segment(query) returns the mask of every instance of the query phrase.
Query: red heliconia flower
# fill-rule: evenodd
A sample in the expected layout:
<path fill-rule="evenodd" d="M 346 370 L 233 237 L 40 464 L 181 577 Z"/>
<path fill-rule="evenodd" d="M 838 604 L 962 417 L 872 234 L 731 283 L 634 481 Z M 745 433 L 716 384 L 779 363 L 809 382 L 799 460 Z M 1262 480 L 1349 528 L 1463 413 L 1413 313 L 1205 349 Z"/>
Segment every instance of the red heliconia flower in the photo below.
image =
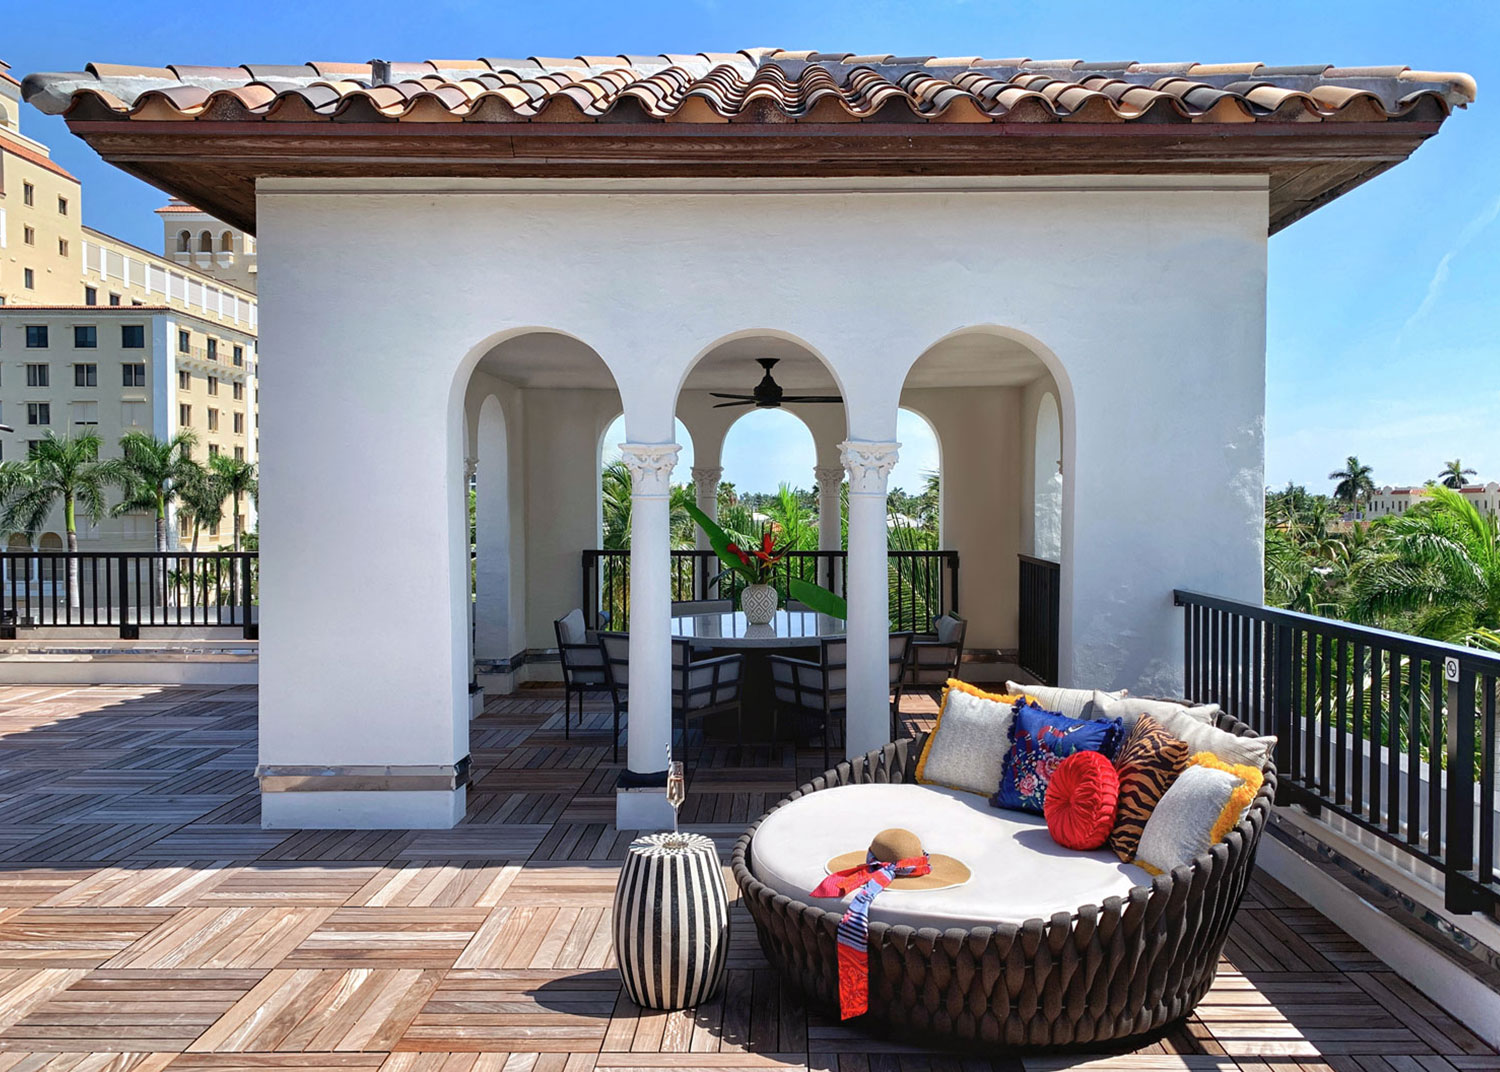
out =
<path fill-rule="evenodd" d="M 772 533 L 767 532 L 763 534 L 762 546 L 762 550 L 767 553 L 771 552 L 774 546 Z"/>

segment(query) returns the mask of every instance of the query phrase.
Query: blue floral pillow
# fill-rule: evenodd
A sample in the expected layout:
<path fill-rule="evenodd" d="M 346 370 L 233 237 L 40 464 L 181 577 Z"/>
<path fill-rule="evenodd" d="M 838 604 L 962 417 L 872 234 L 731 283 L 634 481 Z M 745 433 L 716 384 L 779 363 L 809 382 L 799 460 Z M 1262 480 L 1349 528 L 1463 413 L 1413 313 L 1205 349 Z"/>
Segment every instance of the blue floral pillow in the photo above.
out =
<path fill-rule="evenodd" d="M 1030 701 L 1017 704 L 1010 730 L 1011 745 L 1005 758 L 998 790 L 989 800 L 993 807 L 1043 814 L 1046 789 L 1052 773 L 1066 757 L 1080 751 L 1099 751 L 1112 761 L 1124 737 L 1123 720 L 1080 720 L 1044 710 Z"/>

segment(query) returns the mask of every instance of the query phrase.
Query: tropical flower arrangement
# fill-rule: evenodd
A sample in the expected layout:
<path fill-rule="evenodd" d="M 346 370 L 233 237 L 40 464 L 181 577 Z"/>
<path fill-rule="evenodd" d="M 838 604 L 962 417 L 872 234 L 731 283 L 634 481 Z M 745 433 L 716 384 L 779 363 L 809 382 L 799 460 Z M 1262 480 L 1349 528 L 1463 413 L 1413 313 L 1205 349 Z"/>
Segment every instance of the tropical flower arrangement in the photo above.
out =
<path fill-rule="evenodd" d="M 776 567 L 792 549 L 790 540 L 777 547 L 772 532 L 764 533 L 759 547 L 742 547 L 694 504 L 686 504 L 687 512 L 709 537 L 710 544 L 725 569 L 709 581 L 716 584 L 727 572 L 741 576 L 748 585 L 773 585 Z M 815 611 L 842 619 L 847 618 L 847 602 L 828 589 L 793 576 L 788 582 L 788 595 Z"/>

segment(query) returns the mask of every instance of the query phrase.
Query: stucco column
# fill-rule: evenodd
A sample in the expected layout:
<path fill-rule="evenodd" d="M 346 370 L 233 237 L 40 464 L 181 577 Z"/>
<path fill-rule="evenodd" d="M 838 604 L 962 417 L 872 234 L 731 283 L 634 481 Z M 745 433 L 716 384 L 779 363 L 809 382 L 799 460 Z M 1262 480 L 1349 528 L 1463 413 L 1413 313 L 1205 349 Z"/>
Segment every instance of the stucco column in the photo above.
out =
<path fill-rule="evenodd" d="M 818 550 L 826 552 L 835 552 L 842 549 L 841 489 L 845 471 L 843 466 L 820 466 L 814 468 L 814 477 L 818 492 L 819 539 Z M 838 592 L 837 573 L 830 560 L 820 560 L 818 568 L 818 584 Z"/>
<path fill-rule="evenodd" d="M 853 758 L 883 745 L 890 738 L 888 648 L 889 629 L 886 500 L 889 475 L 898 460 L 899 442 L 849 441 L 840 444 L 841 458 L 850 478 L 847 583 L 849 618 L 847 622 L 847 708 L 846 757 Z"/>
<path fill-rule="evenodd" d="M 721 466 L 694 466 L 691 471 L 695 489 L 697 507 L 712 520 L 718 521 L 717 493 L 724 472 Z M 699 550 L 710 550 L 711 546 L 706 533 L 700 527 L 696 534 L 695 547 Z"/>
<path fill-rule="evenodd" d="M 617 792 L 617 829 L 660 829 L 671 824 L 672 813 L 665 796 L 667 751 L 671 741 L 670 556 L 670 479 L 680 448 L 677 444 L 621 443 L 621 456 L 632 476 L 632 504 L 630 570 L 629 714 L 627 729 L 627 769 L 622 774 Z"/>
<path fill-rule="evenodd" d="M 491 458 L 486 455 L 482 459 L 476 472 L 475 539 L 474 655 L 478 661 L 489 662 L 509 660 L 517 648 L 510 638 L 510 522 L 504 456 Z"/>

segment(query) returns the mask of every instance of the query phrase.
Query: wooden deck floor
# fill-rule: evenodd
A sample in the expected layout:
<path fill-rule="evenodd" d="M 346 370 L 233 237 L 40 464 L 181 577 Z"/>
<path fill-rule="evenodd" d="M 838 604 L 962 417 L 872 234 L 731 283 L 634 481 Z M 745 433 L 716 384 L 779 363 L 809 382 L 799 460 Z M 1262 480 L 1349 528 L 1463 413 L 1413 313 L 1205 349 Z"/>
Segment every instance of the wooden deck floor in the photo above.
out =
<path fill-rule="evenodd" d="M 990 1068 L 992 1064 L 899 1048 L 805 1012 L 766 966 L 744 911 L 737 908 L 728 989 L 713 1005 L 682 1013 L 644 1013 L 621 996 L 610 953 L 610 906 L 618 859 L 629 838 L 612 829 L 614 777 L 602 711 L 564 742 L 557 696 L 536 690 L 493 703 L 472 729 L 476 779 L 465 824 L 450 832 L 261 831 L 254 783 L 256 699 L 254 688 L 137 687 L 7 688 L 0 698 L 0 1072 L 291 1068 L 506 1072 L 773 1067 L 888 1072 Z M 1037 1072 L 1082 1064 L 1137 1070 L 1242 1069 L 1246 1072 L 1447 1072 L 1500 1068 L 1499 1057 L 1291 892 L 1264 878 L 1254 883 L 1211 996 L 1165 1040 L 1129 1054 L 994 1062 L 1010 1072 Z M 711 748 L 692 782 L 683 820 L 728 845 L 748 821 L 821 764 L 821 755 Z"/>

